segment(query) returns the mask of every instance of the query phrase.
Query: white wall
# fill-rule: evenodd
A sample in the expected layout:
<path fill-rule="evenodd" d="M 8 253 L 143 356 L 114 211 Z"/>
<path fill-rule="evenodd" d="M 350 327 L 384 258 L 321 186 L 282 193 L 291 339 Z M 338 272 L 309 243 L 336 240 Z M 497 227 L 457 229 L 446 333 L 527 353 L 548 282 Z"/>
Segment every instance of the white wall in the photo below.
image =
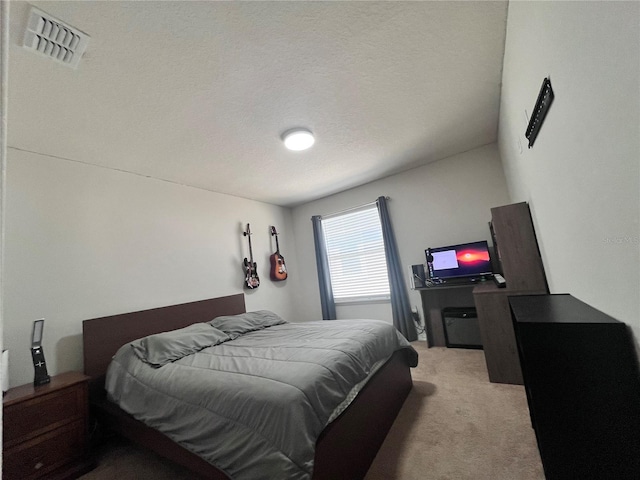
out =
<path fill-rule="evenodd" d="M 529 201 L 550 287 L 552 293 L 569 293 L 633 327 L 636 337 L 640 339 L 640 237 L 639 222 L 640 200 L 640 2 L 511 2 L 509 6 L 499 132 L 499 145 L 512 201 Z M 527 123 L 525 112 L 531 114 L 543 78 L 549 75 L 556 96 L 534 146 L 527 150 L 524 135 Z"/>
<path fill-rule="evenodd" d="M 321 312 L 311 219 L 311 215 L 325 215 L 345 209 L 374 201 L 377 197 L 386 195 L 391 198 L 388 204 L 402 263 L 406 267 L 408 288 L 408 265 L 425 263 L 425 248 L 485 239 L 490 241 L 488 222 L 490 218 L 490 208 L 509 203 L 508 194 L 496 143 L 411 170 L 335 195 L 293 208 L 293 226 L 295 235 L 299 271 L 304 272 L 309 281 L 298 283 L 297 306 L 300 320 L 321 319 Z M 391 309 L 389 303 L 374 303 L 336 307 L 338 318 L 374 318 L 391 321 Z M 410 291 L 411 305 L 417 306 L 423 318 L 419 292 Z"/>
<path fill-rule="evenodd" d="M 246 293 L 247 310 L 271 309 L 286 318 L 293 317 L 290 298 L 293 287 L 289 281 L 274 283 L 269 280 L 269 254 L 276 250 L 268 229 L 275 224 L 280 233 L 280 246 L 284 256 L 295 242 L 292 234 L 290 210 L 262 203 L 83 164 L 10 149 L 7 178 L 5 292 L 5 345 L 11 350 L 10 383 L 14 386 L 33 381 L 33 369 L 29 352 L 32 321 L 45 317 L 44 348 L 50 374 L 71 370 L 82 370 L 82 320 L 102 316 L 238 293 L 243 291 L 242 259 L 248 255 L 247 243 L 241 232 L 248 221 L 251 225 L 254 255 L 262 282 L 258 289 Z M 293 261 L 289 268 L 294 279 L 297 274 Z"/>
<path fill-rule="evenodd" d="M 0 0 L 0 47 L 0 352 L 2 352 L 4 343 L 4 310 L 3 306 L 4 300 L 4 290 L 3 286 L 4 272 L 3 262 L 4 254 L 4 207 L 6 160 L 7 119 L 8 75 L 8 64 L 9 2 L 4 0 Z M 2 435 L 0 435 L 0 480 L 2 477 L 2 446 L 3 442 Z M 0 431 L 3 431 L 3 412 L 0 410 Z M 2 360 L 0 358 L 0 372 L 4 371 Z M 1 372 L 0 378 L 3 378 Z"/>

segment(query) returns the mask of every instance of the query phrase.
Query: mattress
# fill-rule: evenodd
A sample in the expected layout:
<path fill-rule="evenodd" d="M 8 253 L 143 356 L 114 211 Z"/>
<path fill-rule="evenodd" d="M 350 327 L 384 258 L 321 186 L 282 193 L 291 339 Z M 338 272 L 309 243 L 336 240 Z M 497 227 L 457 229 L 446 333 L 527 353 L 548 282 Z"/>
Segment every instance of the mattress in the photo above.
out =
<path fill-rule="evenodd" d="M 162 341 L 159 358 L 145 358 L 143 346 L 155 345 L 151 340 L 137 341 L 123 346 L 114 357 L 107 372 L 106 385 L 108 398 L 135 418 L 160 431 L 179 444 L 200 456 L 234 479 L 274 479 L 279 478 L 308 480 L 312 477 L 316 442 L 324 427 L 345 408 L 375 371 L 398 349 L 407 349 L 413 367 L 417 362 L 417 353 L 391 324 L 374 320 L 356 320 L 289 323 L 268 312 L 253 312 L 193 326 L 196 335 L 172 338 L 168 350 Z"/>

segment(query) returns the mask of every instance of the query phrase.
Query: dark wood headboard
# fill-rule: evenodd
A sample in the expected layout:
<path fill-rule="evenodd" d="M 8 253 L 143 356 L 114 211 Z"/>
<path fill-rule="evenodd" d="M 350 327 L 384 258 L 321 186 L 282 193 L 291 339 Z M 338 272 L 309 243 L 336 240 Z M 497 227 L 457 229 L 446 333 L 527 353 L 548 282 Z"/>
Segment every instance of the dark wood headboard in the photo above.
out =
<path fill-rule="evenodd" d="M 109 364 L 113 356 L 121 346 L 133 340 L 153 334 L 181 328 L 197 322 L 206 322 L 220 315 L 233 315 L 245 312 L 244 293 L 229 296 L 163 307 L 87 320 L 83 321 L 84 373 L 91 377 L 91 392 L 101 391 L 104 386 L 104 378 Z"/>

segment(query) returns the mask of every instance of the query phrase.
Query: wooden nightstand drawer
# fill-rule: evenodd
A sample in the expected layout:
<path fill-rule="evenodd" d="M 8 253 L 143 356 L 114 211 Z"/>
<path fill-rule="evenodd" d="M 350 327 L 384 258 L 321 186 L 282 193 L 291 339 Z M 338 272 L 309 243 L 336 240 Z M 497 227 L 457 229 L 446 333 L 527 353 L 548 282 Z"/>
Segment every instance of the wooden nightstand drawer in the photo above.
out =
<path fill-rule="evenodd" d="M 69 424 L 33 439 L 5 452 L 3 456 L 3 477 L 7 480 L 19 479 L 23 480 L 39 478 L 80 457 L 86 452 L 86 440 L 85 425 L 83 419 Z"/>
<path fill-rule="evenodd" d="M 4 426 L 4 445 L 8 447 L 33 437 L 69 422 L 83 417 L 84 403 L 86 402 L 83 389 L 84 385 L 80 384 L 69 387 L 13 405 L 4 408 L 3 418 Z"/>
<path fill-rule="evenodd" d="M 3 421 L 4 425 L 3 458 L 3 480 L 29 480 L 43 478 L 50 480 L 65 480 L 74 479 L 92 469 L 94 465 L 88 451 L 88 377 L 78 372 L 69 372 L 52 376 L 50 383 L 36 387 L 31 383 L 10 389 L 3 398 Z"/>

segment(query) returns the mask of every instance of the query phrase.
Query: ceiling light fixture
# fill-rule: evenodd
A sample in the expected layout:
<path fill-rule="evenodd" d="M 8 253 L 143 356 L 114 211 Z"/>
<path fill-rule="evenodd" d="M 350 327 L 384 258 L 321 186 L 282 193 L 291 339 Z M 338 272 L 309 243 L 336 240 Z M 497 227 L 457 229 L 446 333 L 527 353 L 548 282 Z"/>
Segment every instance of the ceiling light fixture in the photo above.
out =
<path fill-rule="evenodd" d="M 310 130 L 303 128 L 295 128 L 290 130 L 289 130 L 282 135 L 282 139 L 286 147 L 287 148 L 294 151 L 299 151 L 309 149 L 315 142 L 315 138 Z"/>

